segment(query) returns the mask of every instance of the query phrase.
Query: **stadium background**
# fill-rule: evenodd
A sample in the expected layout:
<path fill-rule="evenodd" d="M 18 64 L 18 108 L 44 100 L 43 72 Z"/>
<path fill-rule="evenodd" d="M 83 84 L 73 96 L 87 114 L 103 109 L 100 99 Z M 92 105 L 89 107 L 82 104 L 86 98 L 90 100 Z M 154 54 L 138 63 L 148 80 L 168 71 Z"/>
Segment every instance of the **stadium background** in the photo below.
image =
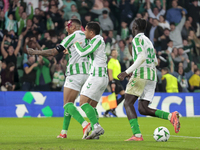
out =
<path fill-rule="evenodd" d="M 192 106 L 199 106 L 197 98 L 200 86 L 200 80 L 198 68 L 200 67 L 200 28 L 199 24 L 200 20 L 200 3 L 196 0 L 166 0 L 111 0 L 41 0 L 37 1 L 23 0 L 0 0 L 0 6 L 1 10 L 0 15 L 0 31 L 1 51 L 0 55 L 1 91 L 18 91 L 11 93 L 0 92 L 1 102 L 0 107 L 6 107 L 0 110 L 1 117 L 17 117 L 16 113 L 6 114 L 2 113 L 5 108 L 11 108 L 16 111 L 16 104 L 28 104 L 35 109 L 38 106 L 32 105 L 37 101 L 34 96 L 30 104 L 23 100 L 23 96 L 27 93 L 19 91 L 34 91 L 46 96 L 45 102 L 50 103 L 47 105 L 53 105 L 55 100 L 50 99 L 52 92 L 44 94 L 42 91 L 62 91 L 65 76 L 64 75 L 69 55 L 60 54 L 54 57 L 43 58 L 38 56 L 31 58 L 25 52 L 26 48 L 30 47 L 36 49 L 47 49 L 52 48 L 59 44 L 67 34 L 64 28 L 68 20 L 72 18 L 77 18 L 82 20 L 82 31 L 89 21 L 99 21 L 102 30 L 101 32 L 106 44 L 106 52 L 109 62 L 111 49 L 115 48 L 118 52 L 118 58 L 123 72 L 131 65 L 133 61 L 128 51 L 129 46 L 132 40 L 131 29 L 134 18 L 144 18 L 148 22 L 145 34 L 153 42 L 159 63 L 157 67 L 158 82 L 156 92 L 164 92 L 161 77 L 161 69 L 165 67 L 169 68 L 171 74 L 175 76 L 182 87 L 184 93 L 174 94 L 182 99 L 176 98 L 171 101 L 178 104 L 171 105 L 168 111 L 172 111 L 178 105 L 183 112 L 182 116 L 194 116 L 199 115 L 199 111 Z M 157 108 L 162 108 L 162 102 L 165 98 L 173 95 L 169 94 L 157 93 L 155 94 L 162 97 Z M 62 108 L 62 93 L 56 92 L 54 94 L 60 96 L 59 107 Z M 121 104 L 117 111 L 121 111 L 120 116 L 125 116 L 124 110 Z M 44 74 L 39 71 L 46 65 L 48 69 Z M 188 105 L 195 110 L 193 112 L 186 112 Z M 28 67 L 32 69 L 28 74 L 24 69 Z M 121 83 L 126 86 L 128 79 Z M 187 97 L 193 97 L 193 100 L 188 100 L 187 104 Z M 7 103 L 8 99 L 12 99 L 13 103 Z M 62 116 L 62 114 L 57 114 L 53 113 L 53 116 Z M 46 62 L 38 65 L 39 60 Z M 105 92 L 110 92 L 109 85 Z M 39 114 L 45 116 L 41 109 Z M 190 79 L 195 74 L 197 78 Z M 172 25 L 175 25 L 175 29 L 171 29 Z M 183 10 L 187 16 L 184 18 Z M 101 115 L 103 110 L 99 109 Z M 25 113 L 24 116 L 30 116 Z M 34 113 L 30 115 L 37 116 Z"/>

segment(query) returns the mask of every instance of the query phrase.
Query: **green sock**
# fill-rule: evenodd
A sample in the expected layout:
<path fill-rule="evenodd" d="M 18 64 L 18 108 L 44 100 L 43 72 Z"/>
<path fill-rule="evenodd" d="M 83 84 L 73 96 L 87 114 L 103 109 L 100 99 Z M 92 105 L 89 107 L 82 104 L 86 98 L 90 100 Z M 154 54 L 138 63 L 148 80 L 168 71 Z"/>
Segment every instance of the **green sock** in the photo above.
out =
<path fill-rule="evenodd" d="M 90 121 L 92 126 L 97 123 L 98 123 L 98 119 L 97 119 L 95 111 L 93 107 L 87 103 L 83 104 L 81 107 L 82 109 L 85 113 Z"/>
<path fill-rule="evenodd" d="M 70 124 L 71 116 L 66 110 L 65 108 L 64 112 L 64 116 L 63 125 L 63 130 L 68 130 L 69 124 Z"/>
<path fill-rule="evenodd" d="M 140 131 L 138 123 L 137 118 L 136 118 L 129 120 L 129 124 L 130 123 L 133 134 L 133 135 L 137 134 L 141 134 L 141 131 Z"/>
<path fill-rule="evenodd" d="M 96 108 L 94 108 L 96 114 L 97 120 L 99 120 L 99 116 Z M 93 124 L 91 124 L 92 130 L 94 130 L 94 128 Z"/>
<path fill-rule="evenodd" d="M 168 120 L 168 116 L 170 113 L 159 110 L 156 110 L 155 115 L 156 117 L 161 118 Z"/>
<path fill-rule="evenodd" d="M 82 125 L 82 124 L 85 120 L 81 115 L 74 105 L 73 103 L 67 103 L 64 107 L 65 110 L 75 119 Z"/>

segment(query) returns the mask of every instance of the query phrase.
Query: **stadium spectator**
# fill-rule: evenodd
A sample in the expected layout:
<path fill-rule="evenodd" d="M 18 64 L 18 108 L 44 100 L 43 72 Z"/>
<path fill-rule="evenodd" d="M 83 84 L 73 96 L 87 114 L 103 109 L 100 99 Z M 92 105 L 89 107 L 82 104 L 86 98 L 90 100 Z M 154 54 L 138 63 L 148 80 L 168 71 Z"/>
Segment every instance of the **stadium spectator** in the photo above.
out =
<path fill-rule="evenodd" d="M 166 21 L 164 16 L 160 15 L 159 18 L 159 24 L 157 24 L 163 28 L 163 29 L 167 29 L 166 28 L 170 30 L 170 23 L 169 25 L 168 21 Z"/>
<path fill-rule="evenodd" d="M 63 24 L 62 15 L 59 13 L 58 8 L 56 5 L 52 5 L 48 13 L 49 13 L 50 16 L 55 25 L 57 24 L 58 28 L 61 29 L 63 28 Z M 64 18 L 66 18 L 67 13 L 66 15 L 65 13 Z"/>
<path fill-rule="evenodd" d="M 28 19 L 26 23 L 26 28 L 25 26 L 22 30 L 22 34 L 24 37 L 25 40 L 27 38 L 25 37 L 29 37 L 33 36 L 33 28 L 32 27 L 33 23 L 31 19 Z"/>
<path fill-rule="evenodd" d="M 186 19 L 185 15 L 185 11 L 182 11 L 183 16 L 180 22 L 176 27 L 174 22 L 173 24 L 171 21 L 170 26 L 170 30 L 171 28 L 170 35 L 169 34 L 170 38 L 173 42 L 174 47 L 183 47 L 182 40 L 181 32 L 184 25 Z"/>
<path fill-rule="evenodd" d="M 33 5 L 31 2 L 31 13 L 27 18 L 27 13 L 26 12 L 22 12 L 21 16 L 19 12 L 21 5 L 20 7 L 20 3 L 18 3 L 17 6 L 17 8 L 15 12 L 15 16 L 18 23 L 18 35 L 20 35 L 22 31 L 23 28 L 27 26 L 26 25 L 27 19 L 32 19 L 33 17 Z"/>
<path fill-rule="evenodd" d="M 196 32 L 197 30 L 197 23 L 199 23 L 200 6 L 199 8 L 198 4 L 198 0 L 192 0 L 192 4 L 191 2 L 190 5 L 188 7 L 188 16 L 190 16 L 193 20 L 191 26 L 192 24 L 192 26 L 195 30 Z"/>
<path fill-rule="evenodd" d="M 38 63 L 35 62 L 35 57 L 33 54 L 32 56 L 28 56 L 28 58 L 26 59 L 28 59 L 27 63 L 24 63 L 23 68 L 24 70 L 22 71 L 24 71 L 22 79 L 22 91 L 34 91 L 34 88 L 36 76 L 36 71 L 33 69 L 38 66 Z"/>
<path fill-rule="evenodd" d="M 35 83 L 36 85 L 35 90 L 38 91 L 50 91 L 50 87 L 51 79 L 49 66 L 50 64 L 49 60 L 44 57 L 40 56 L 38 58 L 38 66 L 34 68 L 36 71 L 36 79 Z"/>
<path fill-rule="evenodd" d="M 188 64 L 190 61 L 187 54 L 185 53 L 184 52 L 183 48 L 178 48 L 178 56 L 177 57 L 173 54 L 177 52 L 172 53 L 172 57 L 174 62 L 177 64 L 179 64 L 181 61 L 183 63 L 183 67 L 184 71 L 186 68 L 187 70 Z"/>
<path fill-rule="evenodd" d="M 129 30 L 127 26 L 128 25 L 127 22 L 123 21 L 121 23 L 121 32 L 120 37 L 121 35 L 121 40 L 125 40 L 129 35 Z"/>
<path fill-rule="evenodd" d="M 80 13 L 81 15 L 81 22 L 82 20 L 82 23 L 85 18 L 86 14 L 88 14 L 89 10 L 92 8 L 93 4 L 94 3 L 90 0 L 77 0 L 76 2 L 79 15 Z M 84 24 L 83 26 L 85 27 Z"/>
<path fill-rule="evenodd" d="M 157 51 L 161 51 L 161 44 L 159 40 L 157 39 L 163 35 L 163 28 L 159 26 L 158 25 L 158 20 L 154 18 L 153 20 L 153 24 L 150 30 L 149 36 L 151 41 L 154 46 L 156 50 Z"/>
<path fill-rule="evenodd" d="M 67 15 L 71 10 L 71 5 L 77 5 L 75 4 L 77 3 L 72 0 L 63 0 L 63 5 L 61 9 L 65 10 L 64 11 L 64 17 L 65 19 Z"/>
<path fill-rule="evenodd" d="M 135 0 L 121 0 L 120 3 L 119 8 L 121 11 L 121 20 L 123 20 L 127 22 L 129 25 L 131 21 L 137 12 L 136 11 L 137 9 L 134 3 Z"/>
<path fill-rule="evenodd" d="M 172 3 L 172 7 L 174 7 L 168 10 L 167 11 L 166 18 L 168 22 L 169 20 L 169 23 L 173 23 L 178 24 L 181 20 L 182 17 L 181 12 L 183 15 L 187 14 L 187 10 L 183 8 L 180 6 L 178 6 L 178 4 L 176 0 L 173 0 Z M 184 10 L 184 14 L 183 12 Z"/>
<path fill-rule="evenodd" d="M 145 0 L 145 2 L 141 4 L 139 8 L 138 13 L 142 13 L 146 11 L 147 13 L 147 3 L 151 2 L 149 1 L 151 0 Z M 151 9 L 152 11 L 155 6 L 155 4 L 154 3 L 150 3 Z"/>
<path fill-rule="evenodd" d="M 33 18 L 33 22 L 32 29 L 33 27 L 36 32 L 37 30 L 37 33 L 43 33 L 45 29 L 45 27 L 43 23 L 39 20 L 39 17 L 35 16 Z"/>
<path fill-rule="evenodd" d="M 200 70 L 199 69 L 195 69 L 194 72 L 194 73 L 190 79 L 189 78 L 190 91 L 193 92 L 198 89 L 200 89 Z"/>
<path fill-rule="evenodd" d="M 1 31 L 4 30 L 5 26 L 5 18 L 3 10 L 1 10 L 0 13 L 0 29 Z"/>
<path fill-rule="evenodd" d="M 168 43 L 171 41 L 169 37 L 170 32 L 168 28 L 165 28 L 164 30 L 164 34 L 158 38 L 158 42 L 159 40 L 161 44 L 161 50 L 163 51 L 164 49 L 164 51 L 168 49 Z"/>
<path fill-rule="evenodd" d="M 196 45 L 195 50 L 197 55 L 200 56 L 200 41 L 195 34 L 195 33 L 192 29 L 189 33 L 189 34 L 188 38 L 190 42 L 192 39 L 195 43 L 195 47 Z"/>
<path fill-rule="evenodd" d="M 11 62 L 7 65 L 6 69 L 1 72 L 1 91 L 13 91 L 15 88 L 14 71 L 15 69 L 15 64 L 12 62 Z"/>
<path fill-rule="evenodd" d="M 14 30 L 15 34 L 17 31 L 17 23 L 14 19 L 13 14 L 9 13 L 8 14 L 8 10 L 5 14 L 5 29 L 8 31 Z"/>
<path fill-rule="evenodd" d="M 150 2 L 147 2 L 147 11 L 149 15 L 149 17 L 158 19 L 159 21 L 159 17 L 162 15 L 163 17 L 165 14 L 166 7 L 165 6 L 165 0 L 163 0 L 163 7 L 161 11 L 160 9 L 160 12 L 158 7 L 154 7 L 152 12 L 152 9 L 150 7 Z M 160 3 L 160 0 L 156 0 L 159 1 Z"/>
<path fill-rule="evenodd" d="M 68 12 L 66 21 L 67 20 L 69 20 L 74 16 L 78 17 L 76 18 L 80 20 L 81 19 L 80 15 L 77 11 L 76 5 L 72 4 L 74 5 L 71 5 L 71 10 L 72 11 Z"/>
<path fill-rule="evenodd" d="M 177 78 L 170 74 L 169 73 L 169 69 L 165 67 L 165 69 L 164 67 L 161 71 L 162 75 L 162 84 L 163 90 L 162 90 L 163 92 L 172 93 L 177 93 L 182 92 L 182 89 L 179 83 L 178 82 Z"/>
<path fill-rule="evenodd" d="M 47 0 L 42 0 L 39 2 L 39 6 L 40 10 L 45 11 L 43 12 L 48 12 L 49 8 L 49 1 Z"/>
<path fill-rule="evenodd" d="M 188 81 L 193 74 L 193 69 L 192 69 L 188 72 L 184 72 L 183 65 L 183 63 L 179 63 L 178 68 L 178 72 L 174 72 L 173 70 L 172 75 L 176 77 L 179 83 L 182 88 L 182 92 L 188 92 L 188 86 L 189 88 L 188 83 Z"/>
<path fill-rule="evenodd" d="M 105 10 L 101 13 L 103 14 L 99 16 L 99 22 L 102 29 L 103 30 L 107 31 L 115 29 L 114 28 L 114 26 L 112 21 L 108 15 L 108 11 Z"/>
<path fill-rule="evenodd" d="M 54 91 L 61 91 L 63 85 L 65 80 L 64 72 L 62 68 L 61 64 L 57 63 L 56 59 L 54 57 L 54 63 L 51 68 L 51 72 L 53 75 L 51 90 Z"/>
<path fill-rule="evenodd" d="M 182 38 L 183 39 L 188 39 L 189 34 L 190 30 L 194 30 L 194 29 L 191 25 L 189 20 L 186 20 L 181 32 Z"/>
<path fill-rule="evenodd" d="M 82 26 L 85 28 L 87 24 L 87 23 L 91 21 L 91 15 L 92 14 L 88 13 L 86 14 L 85 14 L 84 18 L 82 20 Z"/>
<path fill-rule="evenodd" d="M 113 36 L 113 30 L 110 30 L 108 35 L 109 39 L 110 37 L 112 41 L 111 44 L 111 49 L 114 49 L 118 47 L 118 45 L 117 41 Z"/>

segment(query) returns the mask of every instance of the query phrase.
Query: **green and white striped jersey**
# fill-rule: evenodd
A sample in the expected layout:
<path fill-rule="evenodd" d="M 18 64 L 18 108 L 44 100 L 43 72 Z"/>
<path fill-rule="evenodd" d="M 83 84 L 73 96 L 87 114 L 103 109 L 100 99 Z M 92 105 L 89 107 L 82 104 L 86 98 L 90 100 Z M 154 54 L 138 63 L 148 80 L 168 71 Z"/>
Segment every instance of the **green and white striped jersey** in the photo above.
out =
<path fill-rule="evenodd" d="M 103 39 L 100 35 L 97 35 L 91 39 L 88 45 L 84 48 L 77 42 L 75 45 L 75 47 L 80 56 L 84 57 L 85 56 L 89 56 L 90 64 L 90 69 L 89 74 L 93 76 L 103 77 L 107 77 L 107 59 L 105 49 L 105 43 Z"/>
<path fill-rule="evenodd" d="M 68 36 L 64 38 L 60 45 L 61 45 L 65 48 L 68 49 L 70 56 L 67 66 L 66 73 L 67 76 L 77 74 L 88 74 L 89 70 L 89 62 L 87 58 L 88 57 L 81 57 L 77 52 L 74 46 L 73 47 L 73 43 L 77 41 L 82 42 L 81 45 L 81 46 L 85 47 L 87 42 L 86 37 L 85 39 L 85 34 L 80 30 L 78 30 Z"/>
<path fill-rule="evenodd" d="M 154 49 L 154 47 L 152 43 L 149 39 L 149 38 L 144 35 L 143 33 L 140 33 L 136 35 L 132 41 L 132 47 L 133 45 L 132 52 L 133 59 L 135 62 L 139 54 L 144 56 L 143 57 L 147 59 L 133 72 L 133 76 L 136 78 L 139 78 L 148 80 L 157 81 L 156 66 L 158 64 L 156 56 Z"/>

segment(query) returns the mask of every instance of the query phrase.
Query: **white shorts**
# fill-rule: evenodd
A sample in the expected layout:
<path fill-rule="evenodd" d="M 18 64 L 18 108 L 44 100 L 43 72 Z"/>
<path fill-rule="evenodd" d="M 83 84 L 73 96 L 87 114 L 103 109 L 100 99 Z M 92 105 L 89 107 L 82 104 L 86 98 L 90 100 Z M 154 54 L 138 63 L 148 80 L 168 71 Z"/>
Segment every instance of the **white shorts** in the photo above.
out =
<path fill-rule="evenodd" d="M 84 74 L 75 74 L 77 75 L 73 75 L 67 76 L 64 84 L 64 87 L 66 87 L 70 89 L 72 89 L 76 91 L 79 91 L 80 92 L 82 87 L 86 81 L 89 76 L 90 75 Z"/>
<path fill-rule="evenodd" d="M 90 98 L 91 99 L 95 101 L 99 102 L 100 99 L 103 93 L 107 87 L 108 83 L 108 78 L 106 77 L 97 77 L 89 76 L 89 77 L 83 86 L 83 87 L 80 94 Z"/>
<path fill-rule="evenodd" d="M 147 80 L 138 78 L 131 77 L 127 85 L 125 93 L 132 95 L 138 96 L 140 98 L 138 99 L 146 100 L 152 102 L 155 91 L 156 85 L 156 81 Z"/>

